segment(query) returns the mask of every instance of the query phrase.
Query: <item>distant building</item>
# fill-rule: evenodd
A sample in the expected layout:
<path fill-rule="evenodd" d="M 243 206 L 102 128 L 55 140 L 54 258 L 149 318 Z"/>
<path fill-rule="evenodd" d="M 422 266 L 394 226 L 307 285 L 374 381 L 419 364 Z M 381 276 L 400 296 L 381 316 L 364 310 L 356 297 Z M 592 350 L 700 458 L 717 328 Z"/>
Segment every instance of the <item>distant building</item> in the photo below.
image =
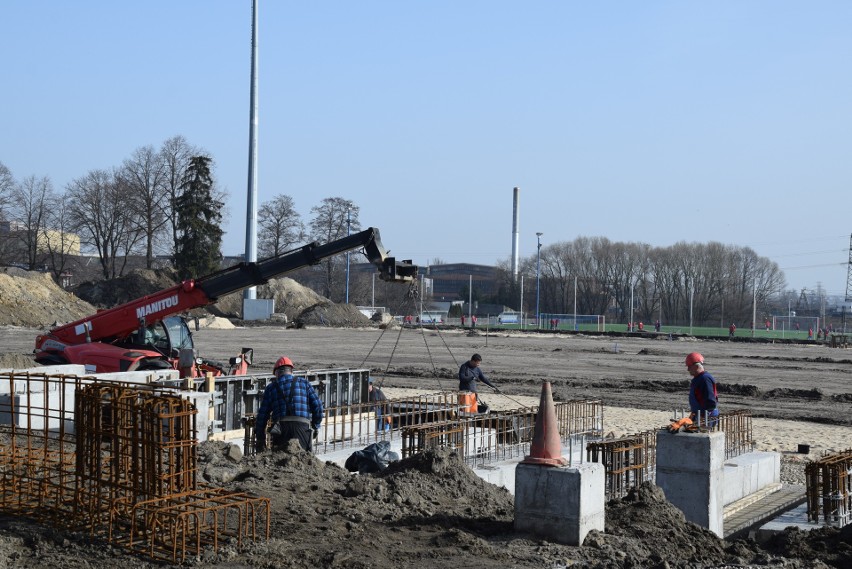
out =
<path fill-rule="evenodd" d="M 499 286 L 499 273 L 497 268 L 493 266 L 464 263 L 436 265 L 428 267 L 428 276 L 433 282 L 432 292 L 434 300 L 469 300 L 463 297 L 462 292 L 468 290 L 472 280 L 472 288 L 477 291 L 479 297 L 488 297 L 497 293 Z"/>
<path fill-rule="evenodd" d="M 494 266 L 464 263 L 451 264 L 434 265 L 419 268 L 420 274 L 430 281 L 425 288 L 427 294 L 431 293 L 431 300 L 436 301 L 452 301 L 457 300 L 468 301 L 467 295 L 462 295 L 462 291 L 467 291 L 472 279 L 473 289 L 477 291 L 480 298 L 494 295 L 499 289 L 499 270 Z M 375 272 L 375 266 L 369 263 L 359 263 L 351 266 L 352 272 Z"/>
<path fill-rule="evenodd" d="M 69 256 L 80 256 L 80 236 L 74 233 L 62 232 L 50 229 L 41 229 L 36 239 L 36 254 L 47 256 L 51 251 L 60 252 Z M 13 259 L 17 257 L 26 256 L 26 229 L 24 225 L 13 221 L 0 221 L 0 233 L 6 241 L 6 255 Z"/>

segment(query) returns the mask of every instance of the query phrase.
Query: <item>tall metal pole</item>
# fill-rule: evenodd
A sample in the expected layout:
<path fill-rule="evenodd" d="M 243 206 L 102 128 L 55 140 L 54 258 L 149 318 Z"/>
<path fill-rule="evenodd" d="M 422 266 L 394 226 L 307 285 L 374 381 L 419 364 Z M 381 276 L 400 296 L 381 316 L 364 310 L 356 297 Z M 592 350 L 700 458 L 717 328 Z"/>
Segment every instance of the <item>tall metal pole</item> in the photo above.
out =
<path fill-rule="evenodd" d="M 469 306 L 468 321 L 472 326 L 472 319 L 471 321 L 472 315 L 472 275 L 469 275 Z"/>
<path fill-rule="evenodd" d="M 634 329 L 633 317 L 634 309 L 634 293 L 635 285 L 632 277 L 630 283 L 631 287 L 630 292 L 630 312 L 628 320 L 628 330 L 632 332 Z"/>
<path fill-rule="evenodd" d="M 257 80 L 258 70 L 258 0 L 252 0 L 252 31 L 251 54 L 249 143 L 247 206 L 245 257 L 246 262 L 256 262 L 257 258 L 257 160 L 258 96 Z M 244 290 L 243 300 L 256 299 L 256 287 L 249 287 Z"/>
<path fill-rule="evenodd" d="M 346 282 L 345 301 L 348 305 L 349 301 L 349 293 L 350 271 L 350 253 L 351 252 L 347 251 L 346 256 Z M 351 209 L 347 208 L 347 236 L 351 236 Z"/>
<path fill-rule="evenodd" d="M 373 272 L 371 276 L 372 276 L 372 287 L 371 302 L 371 306 L 375 308 L 375 272 Z"/>
<path fill-rule="evenodd" d="M 420 279 L 421 280 L 420 287 L 420 323 L 422 326 L 423 312 L 423 297 L 425 293 L 424 288 L 424 276 L 421 272 Z"/>
<path fill-rule="evenodd" d="M 578 331 L 577 320 L 577 275 L 574 278 L 574 327 L 573 325 L 574 331 Z"/>
<path fill-rule="evenodd" d="M 693 333 L 693 312 L 694 290 L 694 277 L 690 281 L 690 308 L 689 312 L 690 316 L 690 335 L 694 334 Z"/>
<path fill-rule="evenodd" d="M 513 190 L 513 215 L 512 256 L 511 263 L 512 277 L 516 282 L 519 268 L 519 194 L 520 188 L 516 186 Z"/>
<path fill-rule="evenodd" d="M 536 327 L 540 329 L 540 280 L 540 258 L 541 240 L 542 232 L 536 232 L 537 240 L 537 254 L 536 277 Z"/>
<path fill-rule="evenodd" d="M 520 284 L 520 308 L 521 320 L 520 327 L 521 329 L 525 328 L 525 322 L 524 317 L 525 313 L 524 308 L 524 276 L 522 273 Z"/>
<path fill-rule="evenodd" d="M 754 337 L 757 324 L 756 319 L 756 278 L 753 282 L 753 306 L 752 329 L 752 337 Z"/>

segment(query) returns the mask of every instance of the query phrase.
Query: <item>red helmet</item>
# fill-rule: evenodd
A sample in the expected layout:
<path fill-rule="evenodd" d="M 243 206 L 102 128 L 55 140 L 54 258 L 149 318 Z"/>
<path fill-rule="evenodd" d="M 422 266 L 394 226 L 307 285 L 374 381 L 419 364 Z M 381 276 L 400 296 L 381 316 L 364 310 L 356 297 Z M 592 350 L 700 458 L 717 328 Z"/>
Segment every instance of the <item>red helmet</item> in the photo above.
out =
<path fill-rule="evenodd" d="M 704 364 L 704 359 L 702 355 L 698 352 L 694 352 L 687 355 L 685 362 L 687 367 L 690 367 L 696 363 L 700 364 Z"/>
<path fill-rule="evenodd" d="M 286 366 L 293 367 L 293 363 L 289 358 L 285 356 L 281 356 L 276 362 L 273 368 L 273 372 L 277 371 L 279 367 Z"/>

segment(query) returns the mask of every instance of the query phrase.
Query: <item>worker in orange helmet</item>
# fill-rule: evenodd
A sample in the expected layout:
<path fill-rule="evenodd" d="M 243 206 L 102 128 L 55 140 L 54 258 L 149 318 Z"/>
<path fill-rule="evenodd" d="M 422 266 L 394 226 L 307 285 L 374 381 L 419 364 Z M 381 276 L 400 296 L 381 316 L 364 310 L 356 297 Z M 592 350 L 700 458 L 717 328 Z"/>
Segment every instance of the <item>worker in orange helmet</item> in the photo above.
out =
<path fill-rule="evenodd" d="M 693 352 L 687 356 L 685 362 L 692 379 L 689 394 L 689 401 L 691 413 L 690 417 L 694 422 L 698 416 L 703 424 L 706 420 L 706 426 L 712 426 L 716 424 L 719 413 L 718 404 L 717 383 L 714 377 L 704 369 L 704 358 L 699 352 Z"/>
<path fill-rule="evenodd" d="M 292 376 L 293 364 L 289 357 L 282 356 L 276 362 L 273 368 L 275 378 L 265 387 L 262 401 L 256 417 L 256 452 L 264 452 L 266 445 L 266 428 L 268 420 L 272 418 L 272 445 L 275 450 L 285 450 L 290 439 L 296 439 L 304 450 L 312 452 L 312 440 L 316 435 L 322 422 L 324 410 L 322 402 L 307 379 Z"/>

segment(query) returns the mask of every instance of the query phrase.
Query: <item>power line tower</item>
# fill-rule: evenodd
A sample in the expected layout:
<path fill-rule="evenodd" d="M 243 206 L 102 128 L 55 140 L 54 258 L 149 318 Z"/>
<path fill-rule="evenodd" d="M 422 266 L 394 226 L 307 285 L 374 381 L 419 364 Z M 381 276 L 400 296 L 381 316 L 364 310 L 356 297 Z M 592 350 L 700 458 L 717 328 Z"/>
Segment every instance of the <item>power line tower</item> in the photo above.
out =
<path fill-rule="evenodd" d="M 847 281 L 845 297 L 842 314 L 842 320 L 843 332 L 846 333 L 846 312 L 847 304 L 852 303 L 852 235 L 850 235 L 850 240 L 849 259 L 847 269 L 848 269 L 847 276 Z"/>
<path fill-rule="evenodd" d="M 848 267 L 847 281 L 845 297 L 845 302 L 852 302 L 852 235 L 850 235 L 850 245 Z"/>

